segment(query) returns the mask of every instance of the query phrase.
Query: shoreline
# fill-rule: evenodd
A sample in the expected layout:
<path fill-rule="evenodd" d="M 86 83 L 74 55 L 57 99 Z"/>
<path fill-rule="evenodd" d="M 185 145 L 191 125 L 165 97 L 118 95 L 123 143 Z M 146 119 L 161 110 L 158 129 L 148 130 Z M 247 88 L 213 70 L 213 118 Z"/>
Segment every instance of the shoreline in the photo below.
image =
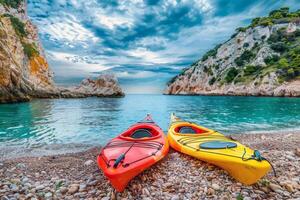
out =
<path fill-rule="evenodd" d="M 129 184 L 126 190 L 122 193 L 116 193 L 102 173 L 98 168 L 96 162 L 96 156 L 100 151 L 100 147 L 94 147 L 82 152 L 35 157 L 29 157 L 17 158 L 0 161 L 0 196 L 9 198 L 42 199 L 101 199 L 105 200 L 112 199 L 170 199 L 174 200 L 187 198 L 188 199 L 248 199 L 297 199 L 300 195 L 300 132 L 292 133 L 254 134 L 232 134 L 231 136 L 244 144 L 260 151 L 264 157 L 269 158 L 276 170 L 278 177 L 274 177 L 273 172 L 270 172 L 256 184 L 249 186 L 242 185 L 229 176 L 227 172 L 219 168 L 183 154 L 176 152 L 171 149 L 168 155 L 161 161 L 132 180 Z"/>

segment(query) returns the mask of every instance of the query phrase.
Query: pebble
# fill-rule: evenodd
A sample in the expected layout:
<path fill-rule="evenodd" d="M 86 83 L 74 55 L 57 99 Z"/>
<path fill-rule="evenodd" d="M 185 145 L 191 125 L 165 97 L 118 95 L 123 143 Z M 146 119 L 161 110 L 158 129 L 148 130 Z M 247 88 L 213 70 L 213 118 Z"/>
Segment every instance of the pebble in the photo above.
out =
<path fill-rule="evenodd" d="M 19 163 L 15 166 L 19 169 L 25 169 L 26 167 L 27 166 L 23 163 Z"/>
<path fill-rule="evenodd" d="M 275 192 L 280 193 L 282 189 L 279 185 L 272 183 L 270 183 L 269 186 L 270 189 Z"/>
<path fill-rule="evenodd" d="M 179 200 L 179 195 L 173 195 L 171 199 L 172 200 Z"/>
<path fill-rule="evenodd" d="M 46 187 L 43 185 L 39 185 L 34 189 L 38 190 L 42 190 Z"/>
<path fill-rule="evenodd" d="M 73 184 L 69 186 L 68 191 L 69 194 L 73 194 L 77 192 L 79 189 L 79 184 Z"/>
<path fill-rule="evenodd" d="M 34 195 L 32 193 L 28 193 L 25 197 L 25 199 L 28 199 L 33 197 Z"/>
<path fill-rule="evenodd" d="M 92 160 L 87 160 L 84 164 L 85 166 L 89 166 L 93 164 L 95 162 Z"/>
<path fill-rule="evenodd" d="M 284 187 L 288 190 L 287 191 L 291 193 L 294 192 L 294 189 L 292 184 L 286 183 L 285 185 L 284 183 Z"/>
<path fill-rule="evenodd" d="M 213 195 L 215 193 L 214 189 L 210 188 L 207 189 L 207 194 L 209 195 Z"/>
<path fill-rule="evenodd" d="M 295 156 L 296 154 L 299 158 L 300 156 L 300 148 L 296 148 L 295 151 Z"/>
<path fill-rule="evenodd" d="M 220 190 L 220 186 L 217 184 L 213 183 L 212 186 L 213 189 L 216 190 Z"/>
<path fill-rule="evenodd" d="M 63 186 L 59 189 L 60 193 L 65 194 L 68 190 L 68 188 Z"/>
<path fill-rule="evenodd" d="M 44 197 L 47 199 L 52 197 L 52 193 L 51 192 L 47 192 L 49 193 L 46 193 Z"/>
<path fill-rule="evenodd" d="M 79 189 L 80 192 L 86 191 L 87 185 L 85 184 L 80 184 Z"/>
<path fill-rule="evenodd" d="M 93 180 L 95 181 L 88 182 L 88 184 L 86 185 L 91 186 L 95 186 L 98 182 L 98 180 Z"/>

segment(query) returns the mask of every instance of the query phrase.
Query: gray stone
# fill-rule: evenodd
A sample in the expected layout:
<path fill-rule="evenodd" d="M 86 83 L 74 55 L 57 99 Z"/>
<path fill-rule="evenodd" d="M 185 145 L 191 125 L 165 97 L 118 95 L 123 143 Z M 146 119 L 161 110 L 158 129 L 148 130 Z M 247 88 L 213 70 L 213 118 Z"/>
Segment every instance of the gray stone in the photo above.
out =
<path fill-rule="evenodd" d="M 93 164 L 95 162 L 92 160 L 87 160 L 84 164 L 85 166 L 89 166 Z"/>

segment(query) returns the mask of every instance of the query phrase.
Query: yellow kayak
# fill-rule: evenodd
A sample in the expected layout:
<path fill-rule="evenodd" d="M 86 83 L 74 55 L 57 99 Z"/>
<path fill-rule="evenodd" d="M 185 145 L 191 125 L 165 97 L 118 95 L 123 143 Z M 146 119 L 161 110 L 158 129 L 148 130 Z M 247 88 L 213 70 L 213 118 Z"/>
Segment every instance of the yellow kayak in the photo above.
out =
<path fill-rule="evenodd" d="M 257 150 L 253 150 L 229 138 L 218 132 L 198 125 L 194 123 L 183 121 L 172 113 L 170 127 L 168 133 L 168 138 L 170 146 L 174 149 L 185 154 L 192 156 L 201 160 L 218 166 L 229 172 L 230 175 L 240 182 L 247 185 L 254 184 L 270 170 L 271 166 L 269 162 L 261 156 Z"/>

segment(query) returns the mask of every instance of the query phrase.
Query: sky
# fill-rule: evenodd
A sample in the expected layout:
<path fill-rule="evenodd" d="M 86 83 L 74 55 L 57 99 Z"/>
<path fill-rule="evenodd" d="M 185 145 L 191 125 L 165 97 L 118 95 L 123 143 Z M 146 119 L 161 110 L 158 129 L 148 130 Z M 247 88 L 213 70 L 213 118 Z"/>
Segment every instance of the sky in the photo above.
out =
<path fill-rule="evenodd" d="M 82 79 L 89 77 L 94 78 L 103 73 L 115 73 L 125 93 L 161 93 L 170 79 L 179 73 L 183 68 L 187 67 L 197 60 L 208 50 L 218 44 L 227 40 L 235 31 L 237 27 L 248 25 L 254 17 L 267 15 L 270 11 L 287 5 L 292 10 L 300 9 L 300 0 L 130 0 L 28 0 L 28 15 L 37 26 L 39 30 L 40 39 L 45 50 L 49 64 L 55 75 L 54 81 L 59 85 L 78 85 Z"/>

